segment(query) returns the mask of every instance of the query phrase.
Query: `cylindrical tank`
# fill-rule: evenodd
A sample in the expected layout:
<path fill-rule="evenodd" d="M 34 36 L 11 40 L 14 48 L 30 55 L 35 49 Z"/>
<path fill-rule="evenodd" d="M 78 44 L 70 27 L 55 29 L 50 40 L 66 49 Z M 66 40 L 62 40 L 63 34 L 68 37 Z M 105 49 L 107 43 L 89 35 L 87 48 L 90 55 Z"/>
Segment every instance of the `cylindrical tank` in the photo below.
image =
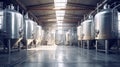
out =
<path fill-rule="evenodd" d="M 27 48 L 31 47 L 32 44 L 34 39 L 34 21 L 30 19 L 29 20 L 28 14 L 29 13 L 27 13 L 24 18 L 24 22 L 25 20 L 24 25 L 24 34 L 22 42 L 24 44 L 23 48 Z"/>
<path fill-rule="evenodd" d="M 36 32 L 37 32 L 36 35 L 36 44 L 39 44 L 40 43 L 41 31 L 41 26 L 37 25 Z"/>
<path fill-rule="evenodd" d="M 45 44 L 44 43 L 44 30 L 42 28 L 41 33 L 41 45 Z"/>
<path fill-rule="evenodd" d="M 82 29 L 82 25 L 81 25 L 77 27 L 77 30 L 78 40 L 82 40 L 83 36 Z"/>
<path fill-rule="evenodd" d="M 4 47 L 6 49 L 7 47 L 7 51 L 10 52 L 15 48 L 18 48 L 18 51 L 20 47 L 20 43 L 23 37 L 24 32 L 23 29 L 24 28 L 23 25 L 24 20 L 23 19 L 23 15 L 17 11 L 15 9 L 14 11 L 14 6 L 13 5 L 9 5 L 11 6 L 7 6 L 9 7 L 5 9 L 0 11 L 0 39 L 3 45 L 4 45 L 3 49 Z"/>
<path fill-rule="evenodd" d="M 68 45 L 70 40 L 69 36 L 70 37 L 69 31 L 67 32 L 66 33 L 66 45 Z"/>
<path fill-rule="evenodd" d="M 0 33 L 3 27 L 3 8 L 2 10 L 3 6 L 3 2 L 0 2 Z"/>
<path fill-rule="evenodd" d="M 3 12 L 4 11 L 0 10 L 0 33 L 2 31 L 3 27 Z"/>
<path fill-rule="evenodd" d="M 80 41 L 80 34 L 79 36 L 80 31 L 80 27 L 78 25 L 77 30 L 78 41 L 79 39 Z"/>
<path fill-rule="evenodd" d="M 17 39 L 23 36 L 23 15 L 16 11 L 15 11 L 13 6 L 9 6 L 9 8 L 4 10 L 3 11 L 3 20 L 2 33 L 3 31 L 5 36 L 6 34 L 5 38 L 12 39 Z"/>
<path fill-rule="evenodd" d="M 34 27 L 33 26 L 34 30 L 33 33 L 34 35 L 34 39 L 37 39 L 37 26 L 38 26 L 36 22 L 33 23 Z"/>
<path fill-rule="evenodd" d="M 92 21 L 91 26 L 91 39 L 94 40 L 95 38 L 95 23 L 96 22 Z"/>
<path fill-rule="evenodd" d="M 91 30 L 92 20 L 85 20 L 83 23 L 83 40 L 91 40 L 92 39 L 91 34 Z"/>
<path fill-rule="evenodd" d="M 24 39 L 33 39 L 34 27 L 34 21 L 28 18 L 25 18 L 25 22 L 24 29 L 25 33 L 24 31 Z"/>
<path fill-rule="evenodd" d="M 105 7 L 102 11 L 98 12 L 95 16 L 95 27 L 96 37 L 94 38 L 99 39 L 113 39 L 117 38 L 117 34 L 118 32 L 117 31 L 118 27 L 117 23 L 118 25 L 117 18 L 117 11 L 111 9 L 107 7 Z"/>
<path fill-rule="evenodd" d="M 120 39 L 120 12 L 118 12 L 118 39 Z"/>

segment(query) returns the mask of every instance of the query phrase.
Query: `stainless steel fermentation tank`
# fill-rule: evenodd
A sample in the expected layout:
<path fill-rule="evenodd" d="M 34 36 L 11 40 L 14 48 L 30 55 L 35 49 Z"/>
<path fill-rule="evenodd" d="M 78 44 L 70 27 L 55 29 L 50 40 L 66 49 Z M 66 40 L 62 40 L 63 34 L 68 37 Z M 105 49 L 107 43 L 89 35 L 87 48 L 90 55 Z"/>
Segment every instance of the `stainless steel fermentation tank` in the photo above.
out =
<path fill-rule="evenodd" d="M 92 30 L 95 30 L 90 28 L 92 28 L 92 26 L 93 20 L 89 19 L 91 20 L 86 20 L 82 23 L 83 29 L 83 40 L 90 40 L 94 39 L 94 36 L 92 36 Z"/>
<path fill-rule="evenodd" d="M 24 22 L 25 20 L 24 25 L 24 36 L 22 41 L 23 45 L 23 48 L 27 48 L 31 47 L 32 43 L 33 45 L 34 35 L 34 23 L 36 23 L 32 20 L 28 18 L 28 14 L 26 14 L 24 18 Z"/>
<path fill-rule="evenodd" d="M 64 31 L 62 29 L 62 33 L 58 30 L 56 30 L 55 37 L 55 44 L 58 45 L 65 45 L 65 35 L 66 35 Z M 64 33 L 63 34 L 63 32 L 64 32 Z"/>
<path fill-rule="evenodd" d="M 120 12 L 118 12 L 118 46 L 120 43 Z M 118 48 L 120 48 L 119 46 Z"/>
<path fill-rule="evenodd" d="M 78 26 L 77 29 L 78 42 L 78 46 L 81 47 L 82 47 L 82 43 L 83 35 L 82 29 L 83 31 L 82 26 L 82 24 Z"/>
<path fill-rule="evenodd" d="M 1 25 L 0 30 L 1 41 L 3 42 L 5 47 L 3 48 L 8 49 L 9 52 L 12 51 L 13 48 L 15 48 L 19 47 L 18 43 L 20 42 L 23 36 L 23 15 L 16 11 L 15 11 L 13 6 L 12 5 L 7 8 L 8 9 L 2 10 L 0 12 L 0 16 L 1 22 L 0 20 Z"/>
<path fill-rule="evenodd" d="M 71 27 L 63 33 L 65 33 L 65 44 L 68 45 L 74 46 L 72 45 L 77 46 L 78 45 L 77 42 L 78 41 L 77 37 L 78 39 L 77 34 L 77 28 L 75 27 Z"/>
<path fill-rule="evenodd" d="M 94 32 L 94 25 L 93 18 L 91 17 L 89 17 L 89 19 L 82 22 L 82 30 L 83 28 L 82 32 L 83 36 L 82 34 L 83 39 L 82 37 L 82 42 L 83 48 L 89 48 L 87 49 L 92 48 L 93 48 L 94 44 L 94 37 L 95 39 Z"/>
<path fill-rule="evenodd" d="M 36 45 L 40 45 L 41 41 L 41 26 L 37 25 L 36 30 L 35 37 Z"/>
<path fill-rule="evenodd" d="M 82 40 L 83 36 L 82 30 L 82 26 L 81 25 L 77 27 L 77 30 L 78 40 Z"/>
<path fill-rule="evenodd" d="M 36 22 L 33 23 L 33 29 L 34 27 L 33 32 L 33 40 L 34 38 L 33 43 L 34 44 L 33 47 L 36 47 L 37 43 L 36 41 L 37 39 L 37 26 L 38 26 Z"/>
<path fill-rule="evenodd" d="M 101 47 L 103 44 L 103 47 L 104 45 L 103 50 L 104 48 L 107 53 L 110 48 L 111 48 L 112 44 L 113 46 L 117 38 L 118 32 L 118 23 L 117 19 L 118 15 L 117 16 L 117 11 L 115 10 L 110 9 L 108 5 L 105 5 L 103 10 L 102 10 L 95 15 L 95 30 L 96 34 L 94 35 L 96 35 L 95 40 L 96 38 L 96 50 L 100 47 L 98 45 L 100 44 Z M 103 42 L 103 43 L 99 41 L 102 40 Z"/>
<path fill-rule="evenodd" d="M 70 39 L 70 32 L 66 32 L 65 38 L 66 36 L 65 41 L 66 39 L 66 45 L 69 45 L 70 41 L 69 43 Z"/>
<path fill-rule="evenodd" d="M 120 39 L 120 12 L 118 12 L 118 39 Z"/>

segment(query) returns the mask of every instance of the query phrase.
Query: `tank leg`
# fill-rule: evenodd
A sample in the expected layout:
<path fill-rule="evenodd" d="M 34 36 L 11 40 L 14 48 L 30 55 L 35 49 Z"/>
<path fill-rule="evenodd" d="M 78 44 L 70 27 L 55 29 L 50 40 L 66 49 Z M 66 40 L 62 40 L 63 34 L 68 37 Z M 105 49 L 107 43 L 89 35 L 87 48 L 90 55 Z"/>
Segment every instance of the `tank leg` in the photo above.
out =
<path fill-rule="evenodd" d="M 82 46 L 84 49 L 84 41 L 82 41 Z"/>
<path fill-rule="evenodd" d="M 27 45 L 29 44 L 26 44 L 26 49 L 28 49 L 30 45 L 31 44 Z"/>
<path fill-rule="evenodd" d="M 119 46 L 120 43 L 118 38 L 117 43 L 117 49 L 119 53 L 120 44 Z"/>
<path fill-rule="evenodd" d="M 80 39 L 80 46 L 82 49 L 82 41 Z"/>
<path fill-rule="evenodd" d="M 81 39 L 81 48 L 83 48 L 83 41 Z"/>
<path fill-rule="evenodd" d="M 3 50 L 6 50 L 6 46 L 3 46 Z"/>
<path fill-rule="evenodd" d="M 70 42 L 70 46 L 72 46 L 71 40 Z"/>
<path fill-rule="evenodd" d="M 89 44 L 90 46 L 89 41 L 89 40 L 87 40 L 87 49 L 89 49 Z"/>
<path fill-rule="evenodd" d="M 22 50 L 21 49 L 21 45 L 20 47 L 21 43 L 19 41 L 18 46 L 18 51 Z"/>
<path fill-rule="evenodd" d="M 8 39 L 8 52 L 10 55 L 11 51 L 11 43 L 10 45 L 11 41 L 12 40 Z"/>
<path fill-rule="evenodd" d="M 108 53 L 108 40 L 105 40 L 105 53 Z"/>
<path fill-rule="evenodd" d="M 98 43 L 96 39 L 96 46 L 95 47 L 97 52 L 98 48 Z"/>
<path fill-rule="evenodd" d="M 79 43 L 79 39 L 78 42 L 78 48 L 80 44 Z"/>

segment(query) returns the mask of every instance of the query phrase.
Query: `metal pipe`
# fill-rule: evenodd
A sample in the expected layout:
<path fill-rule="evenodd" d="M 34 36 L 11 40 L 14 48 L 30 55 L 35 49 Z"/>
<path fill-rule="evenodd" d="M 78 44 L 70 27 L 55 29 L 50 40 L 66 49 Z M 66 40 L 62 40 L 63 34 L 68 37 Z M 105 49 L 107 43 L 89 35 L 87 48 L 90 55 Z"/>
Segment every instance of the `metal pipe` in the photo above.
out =
<path fill-rule="evenodd" d="M 17 6 L 17 10 L 19 13 L 19 6 Z"/>
<path fill-rule="evenodd" d="M 84 14 L 84 19 L 85 21 L 86 17 Z"/>
<path fill-rule="evenodd" d="M 24 15 L 24 10 L 22 10 L 22 15 Z"/>
<path fill-rule="evenodd" d="M 4 9 L 3 8 L 3 2 L 0 2 L 0 10 Z"/>
<path fill-rule="evenodd" d="M 99 12 L 99 8 L 97 8 L 96 7 L 97 13 Z M 97 7 L 99 6 L 98 2 L 97 4 Z"/>
<path fill-rule="evenodd" d="M 28 9 L 24 6 L 26 5 L 24 5 L 18 0 L 15 1 L 26 11 Z M 33 17 L 37 20 L 36 21 L 40 22 L 39 21 L 38 19 L 30 10 L 29 12 L 32 16 Z"/>
<path fill-rule="evenodd" d="M 112 9 L 113 10 L 120 6 L 120 4 L 119 4 Z"/>
<path fill-rule="evenodd" d="M 95 12 L 97 12 L 95 11 L 106 3 L 108 2 L 108 0 L 104 0 L 100 5 L 98 5 L 96 9 L 89 14 L 91 15 Z"/>

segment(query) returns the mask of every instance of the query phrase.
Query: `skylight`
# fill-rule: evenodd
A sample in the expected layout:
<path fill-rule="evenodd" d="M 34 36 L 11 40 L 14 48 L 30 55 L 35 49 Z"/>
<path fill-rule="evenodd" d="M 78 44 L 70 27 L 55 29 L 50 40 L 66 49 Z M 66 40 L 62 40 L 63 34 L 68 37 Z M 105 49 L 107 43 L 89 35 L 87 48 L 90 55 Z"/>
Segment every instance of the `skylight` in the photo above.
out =
<path fill-rule="evenodd" d="M 64 19 L 65 14 L 65 10 L 57 10 L 55 11 L 56 13 L 56 17 L 58 28 L 58 30 L 61 34 L 62 32 L 62 23 Z M 54 3 L 55 9 L 61 9 L 66 8 L 67 0 L 54 0 Z M 60 27 L 59 28 L 59 26 L 60 26 Z"/>
<path fill-rule="evenodd" d="M 67 0 L 54 0 L 54 4 L 56 9 L 59 9 L 66 8 Z M 62 21 L 64 20 L 65 10 L 56 10 L 55 13 L 56 11 L 56 17 L 58 23 L 59 20 Z"/>
<path fill-rule="evenodd" d="M 54 2 L 55 8 L 59 9 L 64 8 L 66 8 L 67 0 L 54 0 Z"/>

